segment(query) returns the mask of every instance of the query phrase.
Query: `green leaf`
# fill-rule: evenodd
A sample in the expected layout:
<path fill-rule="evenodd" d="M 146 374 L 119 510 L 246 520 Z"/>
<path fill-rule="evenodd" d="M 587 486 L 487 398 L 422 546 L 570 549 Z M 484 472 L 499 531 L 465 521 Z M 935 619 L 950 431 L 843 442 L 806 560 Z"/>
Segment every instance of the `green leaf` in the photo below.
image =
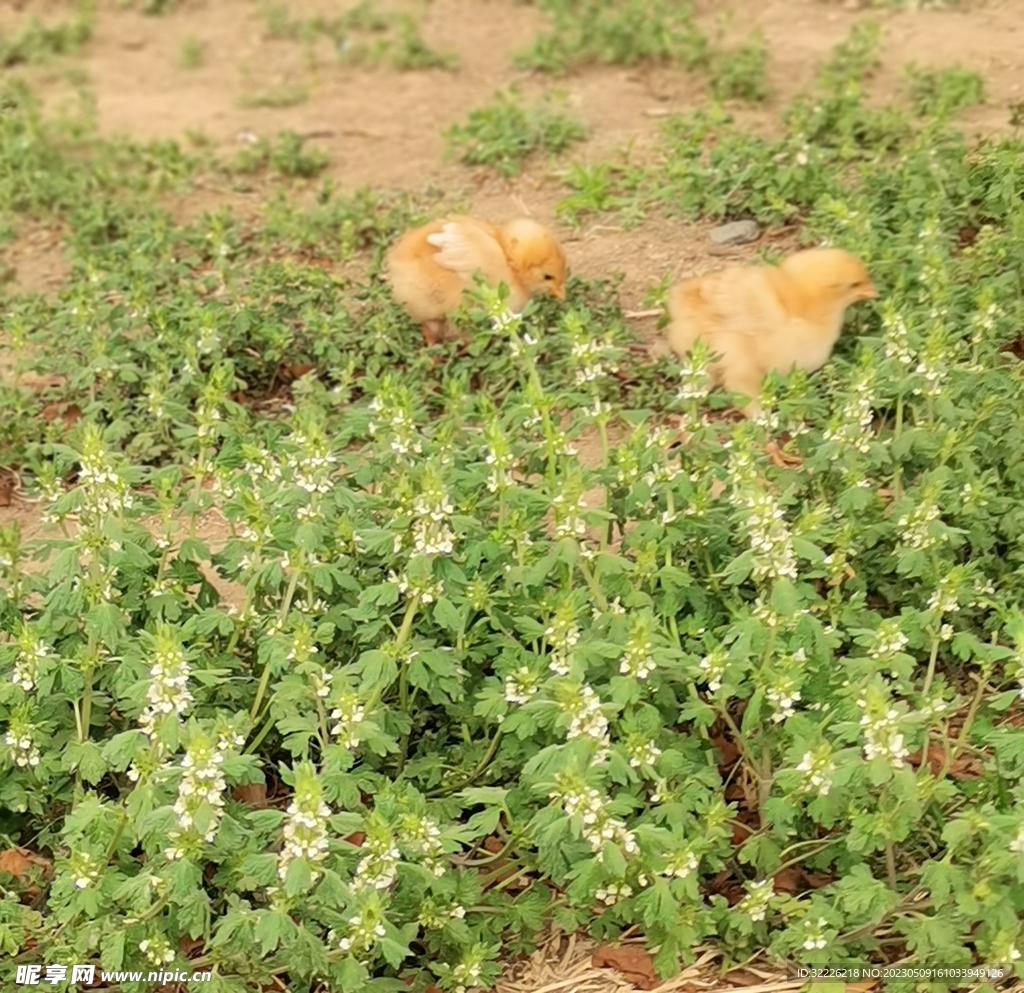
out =
<path fill-rule="evenodd" d="M 433 617 L 436 623 L 444 629 L 458 635 L 463 633 L 464 625 L 463 618 L 459 610 L 446 598 L 441 596 L 433 606 Z"/>

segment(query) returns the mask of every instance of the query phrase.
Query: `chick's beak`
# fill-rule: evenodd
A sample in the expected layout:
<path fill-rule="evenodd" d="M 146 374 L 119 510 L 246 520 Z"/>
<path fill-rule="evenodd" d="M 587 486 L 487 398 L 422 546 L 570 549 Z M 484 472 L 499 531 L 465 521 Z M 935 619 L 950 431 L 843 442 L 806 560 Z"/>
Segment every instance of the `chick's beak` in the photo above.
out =
<path fill-rule="evenodd" d="M 564 301 L 566 297 L 566 291 L 564 285 L 562 285 L 551 288 L 551 294 L 558 299 Z"/>
<path fill-rule="evenodd" d="M 877 299 L 879 296 L 879 292 L 873 284 L 869 283 L 862 292 L 863 299 Z"/>

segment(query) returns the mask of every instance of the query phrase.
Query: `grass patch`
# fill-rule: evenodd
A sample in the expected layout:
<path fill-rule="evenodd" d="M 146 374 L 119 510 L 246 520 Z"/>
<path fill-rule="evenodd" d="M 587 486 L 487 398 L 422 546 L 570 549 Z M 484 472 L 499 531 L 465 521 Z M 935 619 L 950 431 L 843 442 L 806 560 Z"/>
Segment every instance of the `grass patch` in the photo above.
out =
<path fill-rule="evenodd" d="M 268 4 L 261 8 L 269 36 L 278 39 L 300 41 L 310 45 L 323 37 L 330 41 L 340 59 L 346 63 L 371 66 L 387 65 L 399 71 L 430 69 L 455 70 L 459 61 L 456 53 L 436 50 L 426 44 L 415 19 L 407 13 L 384 10 L 372 0 L 363 0 L 335 19 L 318 16 L 307 18 L 293 18 L 288 7 L 282 4 Z"/>
<path fill-rule="evenodd" d="M 694 24 L 691 4 L 676 0 L 539 0 L 538 7 L 550 16 L 552 29 L 537 38 L 530 47 L 516 57 L 516 63 L 521 67 L 557 73 L 588 64 L 632 65 L 647 61 L 667 62 L 689 68 L 705 65 L 708 58 L 708 39 Z"/>
<path fill-rule="evenodd" d="M 179 67 L 187 71 L 198 69 L 204 62 L 206 47 L 204 43 L 194 37 L 189 36 L 182 44 L 179 59 Z"/>
<path fill-rule="evenodd" d="M 772 93 L 767 76 L 769 56 L 763 35 L 755 34 L 748 42 L 733 51 L 716 53 L 710 84 L 713 95 L 720 100 L 737 99 L 753 102 L 765 101 Z"/>
<path fill-rule="evenodd" d="M 10 68 L 18 65 L 43 63 L 57 57 L 76 53 L 92 36 L 94 18 L 91 4 L 80 4 L 75 16 L 70 20 L 49 25 L 34 17 L 26 25 L 16 31 L 0 35 L 0 68 Z"/>
<path fill-rule="evenodd" d="M 536 153 L 558 154 L 586 137 L 586 129 L 582 122 L 558 110 L 550 99 L 525 107 L 520 103 L 518 93 L 512 89 L 497 95 L 491 103 L 471 111 L 465 124 L 452 126 L 446 134 L 450 149 L 457 153 L 461 161 L 469 165 L 493 165 L 502 175 L 514 175 L 519 172 L 525 159 Z"/>
<path fill-rule="evenodd" d="M 264 107 L 273 108 L 286 108 L 300 105 L 309 99 L 309 88 L 301 86 L 282 86 L 274 89 L 260 92 L 244 97 L 240 102 L 241 107 L 252 108 Z"/>
<path fill-rule="evenodd" d="M 905 72 L 906 83 L 913 110 L 919 117 L 948 118 L 966 108 L 980 104 L 984 101 L 984 81 L 978 73 L 958 67 L 933 68 L 910 65 Z"/>

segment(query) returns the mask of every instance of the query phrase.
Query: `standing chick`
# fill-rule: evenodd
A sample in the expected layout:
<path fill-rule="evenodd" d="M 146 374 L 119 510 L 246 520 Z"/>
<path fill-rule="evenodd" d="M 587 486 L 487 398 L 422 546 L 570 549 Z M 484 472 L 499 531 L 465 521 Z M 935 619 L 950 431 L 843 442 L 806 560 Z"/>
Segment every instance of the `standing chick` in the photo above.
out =
<path fill-rule="evenodd" d="M 709 369 L 713 380 L 730 391 L 753 398 L 743 412 L 754 417 L 761 411 L 756 401 L 764 376 L 771 370 L 787 372 L 795 367 L 812 373 L 827 361 L 840 334 L 846 307 L 859 300 L 873 299 L 879 295 L 863 263 L 842 249 L 828 248 L 799 251 L 777 266 L 732 267 L 721 272 L 688 280 L 671 288 L 668 300 L 670 322 L 666 334 L 669 345 L 681 358 L 700 338 L 706 342 L 715 358 Z"/>
<path fill-rule="evenodd" d="M 446 337 L 447 316 L 458 307 L 464 289 L 472 286 L 476 271 L 493 287 L 503 282 L 509 289 L 508 307 L 519 314 L 533 293 L 547 292 L 559 299 L 565 299 L 566 260 L 563 250 L 549 231 L 532 219 L 518 218 L 498 227 L 487 222 L 464 216 L 456 216 L 419 227 L 404 234 L 387 254 L 388 277 L 395 297 L 413 318 L 422 324 L 425 343 L 433 344 Z"/>

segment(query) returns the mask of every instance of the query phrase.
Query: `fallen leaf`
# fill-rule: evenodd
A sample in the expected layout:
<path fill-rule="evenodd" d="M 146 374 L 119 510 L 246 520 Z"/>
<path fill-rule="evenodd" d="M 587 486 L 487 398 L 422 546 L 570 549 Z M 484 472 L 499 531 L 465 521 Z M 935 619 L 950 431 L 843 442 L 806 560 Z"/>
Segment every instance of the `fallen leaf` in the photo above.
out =
<path fill-rule="evenodd" d="M 289 364 L 285 363 L 280 366 L 278 370 L 278 377 L 284 382 L 289 383 L 300 378 L 315 369 L 315 365 L 308 363 L 299 363 Z"/>
<path fill-rule="evenodd" d="M 808 887 L 813 889 L 820 888 L 830 885 L 836 880 L 832 874 L 824 872 L 809 872 L 802 870 L 803 877 Z"/>
<path fill-rule="evenodd" d="M 365 840 L 366 836 L 364 832 L 354 832 L 345 838 L 344 840 L 357 847 L 361 847 Z"/>
<path fill-rule="evenodd" d="M 930 770 L 933 775 L 937 776 L 941 773 L 945 760 L 945 753 L 942 747 L 936 743 L 929 743 L 927 761 Z M 907 756 L 907 762 L 916 768 L 918 768 L 922 765 L 922 750 L 919 749 Z"/>
<path fill-rule="evenodd" d="M 26 849 L 17 848 L 0 851 L 0 873 L 10 874 L 24 887 L 23 898 L 29 901 L 38 897 L 41 891 L 39 886 L 33 881 L 35 875 L 39 875 L 44 879 L 48 879 L 52 873 L 52 862 Z"/>
<path fill-rule="evenodd" d="M 593 950 L 591 963 L 594 968 L 613 968 L 640 990 L 652 990 L 661 984 L 654 970 L 653 961 L 646 949 L 639 945 L 624 945 L 622 946 L 599 946 Z"/>
<path fill-rule="evenodd" d="M 735 820 L 732 825 L 732 843 L 734 847 L 741 845 L 755 833 L 755 829 L 749 825 Z"/>
<path fill-rule="evenodd" d="M 0 472 L 0 507 L 6 507 L 11 505 L 14 485 L 12 478 L 6 474 Z"/>
<path fill-rule="evenodd" d="M 720 768 L 726 768 L 730 767 L 736 763 L 740 756 L 740 751 L 735 742 L 724 737 L 719 736 L 711 739 L 711 743 L 718 749 L 721 755 Z"/>
<path fill-rule="evenodd" d="M 268 806 L 267 799 L 267 788 L 265 783 L 254 783 L 236 786 L 232 791 L 232 797 L 237 801 L 245 804 L 255 809 L 264 809 Z"/>
<path fill-rule="evenodd" d="M 49 423 L 60 419 L 64 425 L 69 430 L 75 426 L 82 417 L 82 413 L 79 407 L 75 404 L 53 402 L 44 406 L 40 414 L 43 420 Z"/>
<path fill-rule="evenodd" d="M 187 957 L 192 957 L 192 954 L 203 947 L 203 943 L 202 939 L 191 938 L 184 934 L 179 941 L 179 950 Z"/>
<path fill-rule="evenodd" d="M 783 869 L 773 876 L 775 891 L 793 894 L 800 892 L 803 888 L 804 881 L 802 871 L 797 867 L 791 866 Z"/>

